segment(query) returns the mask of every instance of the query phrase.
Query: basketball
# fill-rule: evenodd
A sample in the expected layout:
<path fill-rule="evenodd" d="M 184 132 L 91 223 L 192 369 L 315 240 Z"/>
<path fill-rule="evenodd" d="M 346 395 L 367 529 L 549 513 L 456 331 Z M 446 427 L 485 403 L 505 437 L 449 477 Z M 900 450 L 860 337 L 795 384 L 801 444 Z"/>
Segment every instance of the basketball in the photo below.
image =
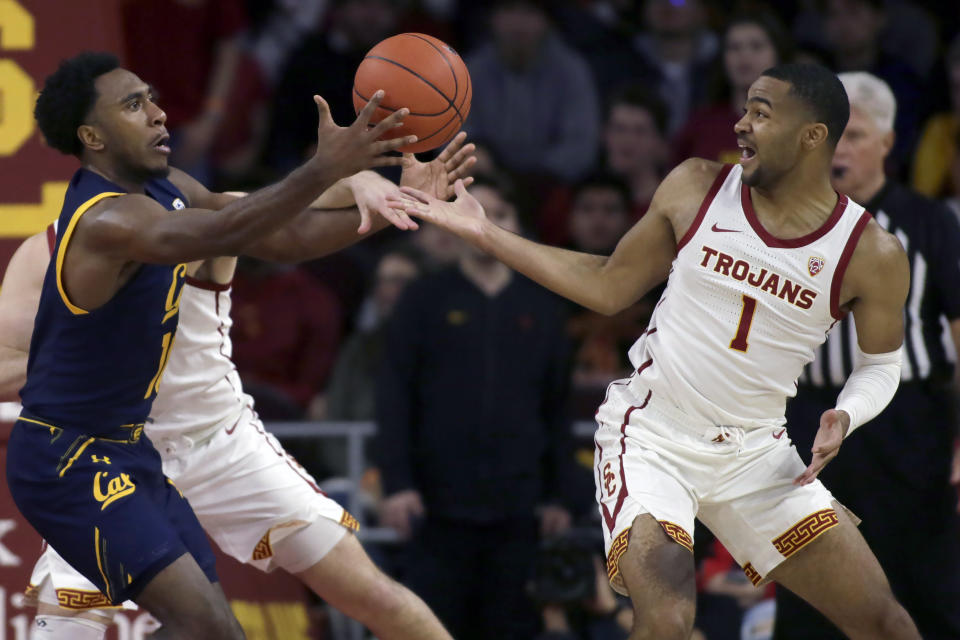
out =
<path fill-rule="evenodd" d="M 374 124 L 398 109 L 405 107 L 410 110 L 401 127 L 391 131 L 388 137 L 415 135 L 419 138 L 414 144 L 401 147 L 403 152 L 423 152 L 442 146 L 452 139 L 461 128 L 469 113 L 472 95 L 472 87 L 467 67 L 454 49 L 439 39 L 421 33 L 403 33 L 383 40 L 368 52 L 356 71 L 353 90 L 353 104 L 358 113 L 378 89 L 385 90 L 384 98 L 371 119 Z"/>

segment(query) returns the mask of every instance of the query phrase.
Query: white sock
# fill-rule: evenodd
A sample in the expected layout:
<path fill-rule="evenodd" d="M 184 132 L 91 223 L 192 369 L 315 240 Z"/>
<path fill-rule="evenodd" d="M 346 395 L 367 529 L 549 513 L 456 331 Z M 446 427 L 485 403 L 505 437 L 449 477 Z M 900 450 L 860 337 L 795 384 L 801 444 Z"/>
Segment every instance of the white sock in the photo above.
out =
<path fill-rule="evenodd" d="M 30 640 L 104 640 L 107 628 L 106 624 L 85 618 L 38 614 L 34 619 L 30 636 Z"/>

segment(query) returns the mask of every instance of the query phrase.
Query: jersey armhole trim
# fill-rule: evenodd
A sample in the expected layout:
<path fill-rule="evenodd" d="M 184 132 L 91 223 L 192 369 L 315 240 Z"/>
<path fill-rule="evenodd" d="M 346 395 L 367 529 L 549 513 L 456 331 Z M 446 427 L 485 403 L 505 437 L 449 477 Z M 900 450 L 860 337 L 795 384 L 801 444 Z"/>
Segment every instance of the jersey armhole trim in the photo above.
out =
<path fill-rule="evenodd" d="M 56 261 L 56 281 L 58 290 L 62 300 L 67 308 L 75 315 L 84 315 L 90 312 L 72 304 L 67 295 L 63 283 L 62 272 L 67 248 L 73 232 L 82 215 L 100 201 L 107 198 L 127 195 L 121 192 L 103 192 L 92 197 L 80 205 L 73 214 L 57 248 Z"/>
<path fill-rule="evenodd" d="M 836 320 L 842 320 L 845 314 L 841 312 L 839 303 L 840 291 L 844 275 L 855 248 L 864 229 L 872 218 L 870 212 L 864 211 L 856 223 L 844 247 L 833 275 L 830 294 L 830 308 L 832 317 Z"/>
<path fill-rule="evenodd" d="M 700 226 L 704 218 L 706 213 L 733 167 L 733 165 L 725 164 L 721 169 L 703 200 L 696 216 L 688 229 L 677 244 L 677 253 L 679 253 L 683 248 L 692 238 Z"/>

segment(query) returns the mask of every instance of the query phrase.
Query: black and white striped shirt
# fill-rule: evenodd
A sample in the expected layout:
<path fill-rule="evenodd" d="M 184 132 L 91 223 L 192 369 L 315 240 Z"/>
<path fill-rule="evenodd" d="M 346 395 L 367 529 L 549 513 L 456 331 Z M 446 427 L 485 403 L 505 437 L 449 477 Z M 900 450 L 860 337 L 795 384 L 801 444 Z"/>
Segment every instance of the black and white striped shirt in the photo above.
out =
<path fill-rule="evenodd" d="M 905 306 L 905 337 L 901 380 L 905 382 L 930 380 L 945 382 L 953 376 L 955 353 L 947 322 L 960 318 L 960 224 L 950 210 L 941 204 L 915 193 L 900 185 L 888 182 L 866 206 L 881 226 L 896 236 L 906 251 L 911 269 L 911 283 Z M 819 347 L 814 361 L 807 365 L 798 383 L 816 387 L 841 387 L 853 369 L 856 350 L 856 335 L 852 314 L 832 330 L 827 341 Z"/>

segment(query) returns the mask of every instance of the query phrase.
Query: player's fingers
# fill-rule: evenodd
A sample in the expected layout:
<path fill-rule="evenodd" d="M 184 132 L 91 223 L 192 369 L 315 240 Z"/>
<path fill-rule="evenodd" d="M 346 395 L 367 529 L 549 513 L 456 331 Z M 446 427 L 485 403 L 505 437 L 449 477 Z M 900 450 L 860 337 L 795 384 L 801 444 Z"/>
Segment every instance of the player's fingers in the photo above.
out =
<path fill-rule="evenodd" d="M 462 179 L 457 179 L 454 183 L 454 191 L 458 199 L 467 196 L 466 186 Z"/>
<path fill-rule="evenodd" d="M 360 225 L 358 226 L 357 233 L 362 234 L 366 233 L 372 228 L 371 214 L 369 208 L 363 204 L 359 203 L 357 204 L 360 216 Z"/>
<path fill-rule="evenodd" d="M 384 118 L 368 130 L 370 137 L 374 138 L 378 138 L 394 128 L 402 125 L 402 120 L 411 111 L 407 108 L 401 108 Z"/>
<path fill-rule="evenodd" d="M 475 151 L 475 145 L 472 143 L 460 149 L 454 154 L 447 159 L 443 160 L 445 169 L 451 171 L 465 162 L 470 158 L 474 158 L 473 154 Z"/>
<path fill-rule="evenodd" d="M 320 125 L 322 125 L 332 121 L 330 109 L 328 104 L 320 95 L 314 95 L 313 98 L 318 110 L 318 118 Z"/>
<path fill-rule="evenodd" d="M 438 160 L 445 163 L 452 159 L 458 151 L 462 151 L 461 147 L 466 139 L 466 133 L 461 130 L 446 146 L 438 156 Z"/>
<path fill-rule="evenodd" d="M 448 175 L 448 180 L 452 181 L 458 178 L 465 178 L 470 172 L 473 166 L 476 164 L 477 160 L 475 156 L 471 156 L 459 164 L 449 170 Z"/>
<path fill-rule="evenodd" d="M 407 186 L 400 187 L 401 192 L 415 200 L 429 205 L 431 198 L 427 193 L 415 188 Z"/>
<path fill-rule="evenodd" d="M 371 98 L 358 114 L 354 124 L 362 129 L 366 129 L 368 126 L 373 115 L 380 104 L 385 94 L 383 90 L 377 90 Z"/>
<path fill-rule="evenodd" d="M 414 135 L 404 136 L 378 141 L 372 144 L 374 153 L 379 156 L 389 152 L 396 151 L 401 147 L 415 143 L 418 138 Z M 402 156 L 396 156 L 397 164 L 402 164 L 404 160 Z"/>

